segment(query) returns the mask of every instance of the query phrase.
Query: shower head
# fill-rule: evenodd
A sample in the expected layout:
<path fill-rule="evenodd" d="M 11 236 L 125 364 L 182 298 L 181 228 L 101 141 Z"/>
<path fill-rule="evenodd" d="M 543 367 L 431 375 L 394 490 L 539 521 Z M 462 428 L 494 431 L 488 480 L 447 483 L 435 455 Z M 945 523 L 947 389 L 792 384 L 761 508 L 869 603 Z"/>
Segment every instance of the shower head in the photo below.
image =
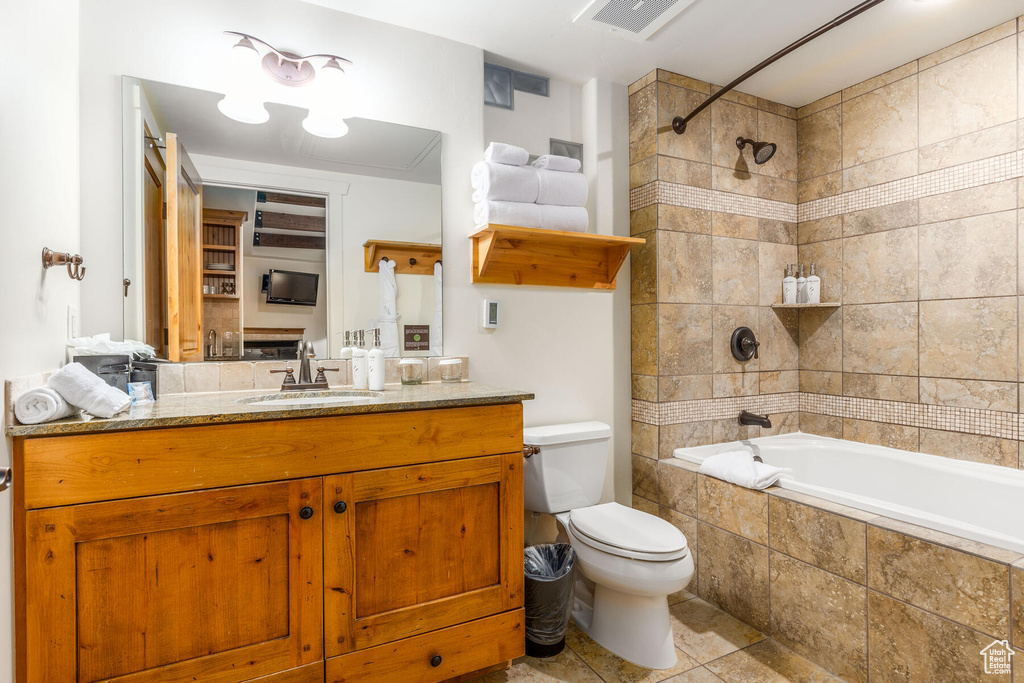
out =
<path fill-rule="evenodd" d="M 775 143 L 763 142 L 756 142 L 750 139 L 746 139 L 741 136 L 736 139 L 736 145 L 741 151 L 749 143 L 752 147 L 755 163 L 761 165 L 770 160 L 777 150 L 777 146 Z"/>

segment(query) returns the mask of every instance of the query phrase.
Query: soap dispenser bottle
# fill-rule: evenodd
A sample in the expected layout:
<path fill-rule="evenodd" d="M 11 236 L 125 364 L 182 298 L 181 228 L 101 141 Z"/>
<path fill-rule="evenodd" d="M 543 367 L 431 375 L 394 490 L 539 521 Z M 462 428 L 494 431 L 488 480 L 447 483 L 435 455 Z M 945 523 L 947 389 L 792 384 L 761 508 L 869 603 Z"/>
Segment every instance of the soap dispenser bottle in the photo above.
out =
<path fill-rule="evenodd" d="M 366 390 L 368 387 L 368 353 L 365 348 L 364 331 L 360 329 L 357 334 L 357 341 L 353 353 L 352 370 L 353 388 L 357 390 Z"/>
<path fill-rule="evenodd" d="M 799 274 L 796 280 L 796 289 L 797 303 L 807 303 L 807 296 L 806 279 L 804 273 L 804 267 L 801 263 L 799 267 Z"/>
<path fill-rule="evenodd" d="M 794 264 L 789 264 L 786 269 L 786 273 L 783 279 L 783 304 L 796 304 L 796 279 L 794 276 Z"/>
<path fill-rule="evenodd" d="M 380 391 L 384 389 L 385 381 L 385 369 L 384 354 L 380 344 L 380 328 L 372 330 L 375 344 L 368 354 L 368 389 L 376 391 Z"/>
<path fill-rule="evenodd" d="M 815 304 L 820 303 L 820 279 L 816 274 L 816 266 L 814 262 L 810 266 L 810 275 L 807 279 L 806 283 L 807 303 Z"/>
<path fill-rule="evenodd" d="M 351 331 L 347 330 L 344 333 L 344 346 L 340 349 L 339 359 L 350 359 L 353 357 L 352 340 Z"/>

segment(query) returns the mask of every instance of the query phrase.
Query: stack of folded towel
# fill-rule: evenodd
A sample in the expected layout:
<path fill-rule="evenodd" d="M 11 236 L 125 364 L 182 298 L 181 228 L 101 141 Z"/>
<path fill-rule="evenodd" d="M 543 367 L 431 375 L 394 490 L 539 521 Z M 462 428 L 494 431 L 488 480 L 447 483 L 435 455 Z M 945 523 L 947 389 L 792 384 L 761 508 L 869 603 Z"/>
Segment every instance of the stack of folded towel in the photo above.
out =
<path fill-rule="evenodd" d="M 132 402 L 128 394 L 108 384 L 79 363 L 71 363 L 51 374 L 46 386 L 25 392 L 16 398 L 14 404 L 15 415 L 22 424 L 36 424 L 73 416 L 81 410 L 98 417 L 109 418 L 127 409 Z"/>
<path fill-rule="evenodd" d="M 511 145 L 492 142 L 485 151 L 484 160 L 474 166 L 472 173 L 473 198 L 476 203 L 474 215 L 476 227 L 495 224 L 579 232 L 587 232 L 589 219 L 585 205 L 588 194 L 588 185 L 585 177 L 579 171 L 581 165 L 578 159 L 546 154 L 527 166 L 529 155 L 525 149 Z"/>
<path fill-rule="evenodd" d="M 755 460 L 752 453 L 745 450 L 722 453 L 710 456 L 701 463 L 699 471 L 703 474 L 727 481 L 741 486 L 753 489 L 764 489 L 775 484 L 781 477 L 791 474 L 791 469 L 775 467 Z"/>

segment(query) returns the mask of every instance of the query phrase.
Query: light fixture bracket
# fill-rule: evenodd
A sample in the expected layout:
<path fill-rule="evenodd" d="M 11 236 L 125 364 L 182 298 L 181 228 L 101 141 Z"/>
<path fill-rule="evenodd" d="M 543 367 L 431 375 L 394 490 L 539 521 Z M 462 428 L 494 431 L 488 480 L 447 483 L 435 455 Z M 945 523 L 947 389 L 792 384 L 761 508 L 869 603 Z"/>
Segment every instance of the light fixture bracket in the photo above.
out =
<path fill-rule="evenodd" d="M 307 85 L 315 79 L 315 69 L 310 62 L 293 53 L 269 51 L 264 57 L 261 63 L 264 71 L 276 82 L 286 86 L 295 87 L 301 87 Z"/>

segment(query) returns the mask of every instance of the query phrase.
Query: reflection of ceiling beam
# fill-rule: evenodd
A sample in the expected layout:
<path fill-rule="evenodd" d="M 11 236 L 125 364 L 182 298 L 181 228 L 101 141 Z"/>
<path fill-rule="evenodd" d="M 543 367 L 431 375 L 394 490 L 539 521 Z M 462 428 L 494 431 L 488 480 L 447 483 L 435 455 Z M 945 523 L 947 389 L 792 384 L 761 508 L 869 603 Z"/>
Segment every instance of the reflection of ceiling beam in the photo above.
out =
<path fill-rule="evenodd" d="M 319 197 L 288 194 L 276 192 L 269 192 L 259 191 L 257 194 L 257 203 L 273 203 L 313 207 L 326 208 L 326 198 L 321 196 Z"/>
<path fill-rule="evenodd" d="M 313 236 L 281 234 L 281 233 L 254 232 L 253 241 L 253 247 L 275 247 L 305 249 L 317 249 L 321 250 L 325 249 L 326 245 L 325 237 Z"/>
<path fill-rule="evenodd" d="M 290 214 L 258 210 L 256 211 L 255 228 L 294 230 L 313 232 L 326 232 L 326 218 L 322 216 L 314 216 Z"/>

